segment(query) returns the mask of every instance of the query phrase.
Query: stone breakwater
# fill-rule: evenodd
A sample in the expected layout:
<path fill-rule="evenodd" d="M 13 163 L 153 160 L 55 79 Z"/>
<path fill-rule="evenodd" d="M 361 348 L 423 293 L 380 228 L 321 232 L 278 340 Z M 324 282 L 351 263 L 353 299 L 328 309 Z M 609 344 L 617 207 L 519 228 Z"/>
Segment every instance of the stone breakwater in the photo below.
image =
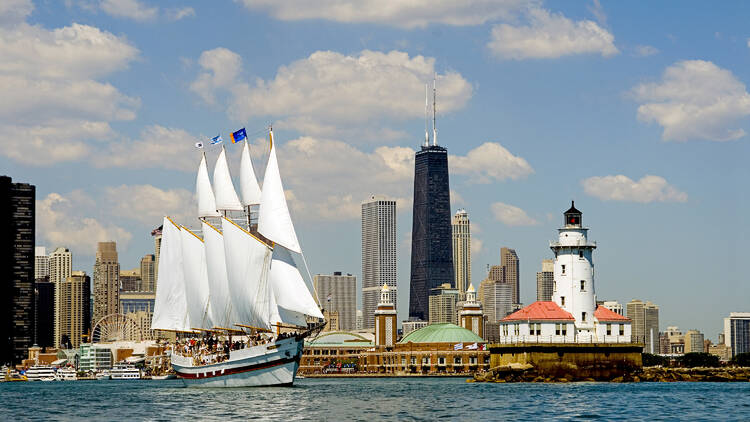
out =
<path fill-rule="evenodd" d="M 497 383 L 520 382 L 578 382 L 585 381 L 592 382 L 597 381 L 620 382 L 676 382 L 680 381 L 689 382 L 750 382 L 750 367 L 700 368 L 675 368 L 647 367 L 610 379 L 598 379 L 576 376 L 575 368 L 571 368 L 560 376 L 547 376 L 539 374 L 532 364 L 509 364 L 495 367 L 486 372 L 475 374 L 473 379 L 468 379 L 467 382 L 493 382 Z"/>

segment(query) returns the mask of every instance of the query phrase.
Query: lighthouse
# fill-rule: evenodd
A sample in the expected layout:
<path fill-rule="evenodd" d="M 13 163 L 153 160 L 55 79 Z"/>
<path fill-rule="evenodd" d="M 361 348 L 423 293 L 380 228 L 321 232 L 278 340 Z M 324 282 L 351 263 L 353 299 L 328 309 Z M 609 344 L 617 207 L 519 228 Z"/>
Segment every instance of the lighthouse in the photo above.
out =
<path fill-rule="evenodd" d="M 588 240 L 588 229 L 582 225 L 582 214 L 575 206 L 574 201 L 570 208 L 564 212 L 564 222 L 563 227 L 558 229 L 559 235 L 557 241 L 550 243 L 550 247 L 554 254 L 554 271 L 553 300 L 558 306 L 572 315 L 575 320 L 576 337 L 590 337 L 595 328 L 594 312 L 596 311 L 596 301 L 594 277 L 593 252 L 597 244 Z"/>

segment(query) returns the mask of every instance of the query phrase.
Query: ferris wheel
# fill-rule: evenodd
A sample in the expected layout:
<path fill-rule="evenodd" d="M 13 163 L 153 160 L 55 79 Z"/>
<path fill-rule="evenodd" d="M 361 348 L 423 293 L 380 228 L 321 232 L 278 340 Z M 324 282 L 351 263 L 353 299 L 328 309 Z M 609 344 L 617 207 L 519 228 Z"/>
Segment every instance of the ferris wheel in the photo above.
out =
<path fill-rule="evenodd" d="M 135 320 L 123 314 L 109 314 L 99 320 L 92 331 L 92 342 L 97 343 L 121 341 L 142 341 L 142 332 Z"/>

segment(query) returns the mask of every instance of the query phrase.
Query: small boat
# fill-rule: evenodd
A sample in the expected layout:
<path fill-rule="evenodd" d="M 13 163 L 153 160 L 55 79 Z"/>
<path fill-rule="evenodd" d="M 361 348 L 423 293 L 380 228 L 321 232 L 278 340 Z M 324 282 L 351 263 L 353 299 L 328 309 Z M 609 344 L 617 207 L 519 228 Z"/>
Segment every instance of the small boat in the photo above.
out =
<path fill-rule="evenodd" d="M 163 375 L 154 375 L 150 378 L 153 380 L 166 380 L 175 379 L 177 378 L 176 374 L 167 374 Z"/>
<path fill-rule="evenodd" d="M 56 380 L 61 381 L 73 381 L 77 380 L 77 373 L 75 369 L 70 367 L 66 367 L 62 368 L 59 368 L 56 373 Z"/>
<path fill-rule="evenodd" d="M 109 380 L 110 378 L 110 372 L 106 370 L 102 370 L 104 371 L 97 372 L 95 375 L 96 379 L 99 380 Z"/>
<path fill-rule="evenodd" d="M 54 367 L 47 365 L 34 365 L 26 370 L 25 374 L 29 382 L 30 381 L 55 381 L 55 371 Z"/>
<path fill-rule="evenodd" d="M 4 380 L 3 381 L 7 382 L 28 381 L 28 379 L 25 374 L 21 374 L 16 370 L 12 370 L 8 367 L 5 372 Z"/>
<path fill-rule="evenodd" d="M 112 380 L 121 380 L 140 379 L 141 377 L 140 370 L 131 364 L 117 364 L 111 369 L 110 375 Z"/>

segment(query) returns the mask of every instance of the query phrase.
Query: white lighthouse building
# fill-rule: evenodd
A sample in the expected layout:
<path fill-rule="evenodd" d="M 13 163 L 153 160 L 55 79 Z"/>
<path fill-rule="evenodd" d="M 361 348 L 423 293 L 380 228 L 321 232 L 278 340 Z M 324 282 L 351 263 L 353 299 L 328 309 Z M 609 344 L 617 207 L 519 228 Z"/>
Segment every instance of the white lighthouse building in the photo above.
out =
<path fill-rule="evenodd" d="M 558 240 L 549 244 L 554 254 L 554 279 L 552 301 L 538 301 L 508 316 L 501 321 L 500 330 L 500 342 L 514 342 L 585 343 L 598 342 L 613 343 L 626 343 L 631 341 L 631 325 L 629 319 L 601 306 L 597 307 L 596 300 L 594 277 L 593 252 L 597 244 L 588 240 L 588 229 L 582 225 L 582 214 L 573 204 L 564 214 L 564 225 L 559 230 Z"/>

